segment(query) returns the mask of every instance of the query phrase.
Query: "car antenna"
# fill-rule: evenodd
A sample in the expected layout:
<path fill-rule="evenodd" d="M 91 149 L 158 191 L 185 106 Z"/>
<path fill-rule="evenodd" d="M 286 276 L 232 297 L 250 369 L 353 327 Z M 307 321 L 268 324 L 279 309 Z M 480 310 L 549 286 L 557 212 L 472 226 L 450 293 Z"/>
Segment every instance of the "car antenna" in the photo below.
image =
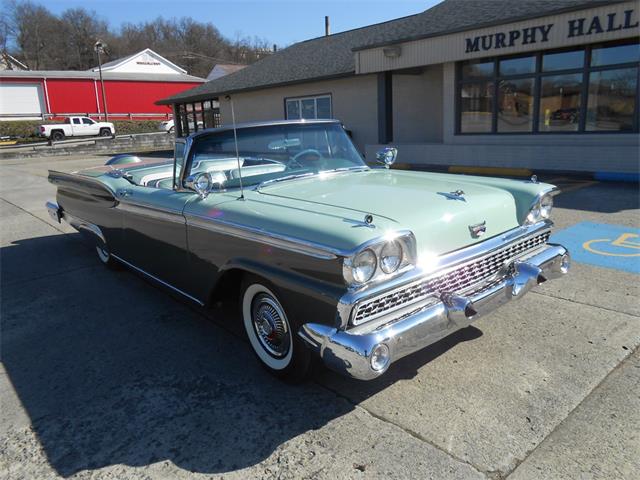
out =
<path fill-rule="evenodd" d="M 240 185 L 240 199 L 244 200 L 245 199 L 243 191 L 243 186 L 241 168 L 238 145 L 236 125 L 233 100 L 230 95 L 226 95 L 224 98 L 230 102 L 231 109 L 233 130 L 234 136 L 234 140 L 236 156 L 238 167 L 238 173 Z"/>

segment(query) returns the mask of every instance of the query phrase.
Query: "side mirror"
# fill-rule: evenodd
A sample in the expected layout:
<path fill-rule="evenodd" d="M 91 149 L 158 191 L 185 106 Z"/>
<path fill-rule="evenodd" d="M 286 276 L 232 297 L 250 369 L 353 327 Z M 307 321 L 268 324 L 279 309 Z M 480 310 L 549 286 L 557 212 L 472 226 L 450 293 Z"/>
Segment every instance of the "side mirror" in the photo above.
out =
<path fill-rule="evenodd" d="M 398 152 L 396 148 L 390 147 L 386 147 L 376 153 L 376 157 L 377 161 L 385 165 L 385 168 L 389 169 L 391 165 L 395 162 Z"/>
<path fill-rule="evenodd" d="M 213 181 L 210 173 L 206 172 L 202 172 L 194 175 L 189 176 L 184 183 L 185 188 L 192 190 L 198 194 L 202 199 L 206 198 L 212 190 L 213 186 Z"/>

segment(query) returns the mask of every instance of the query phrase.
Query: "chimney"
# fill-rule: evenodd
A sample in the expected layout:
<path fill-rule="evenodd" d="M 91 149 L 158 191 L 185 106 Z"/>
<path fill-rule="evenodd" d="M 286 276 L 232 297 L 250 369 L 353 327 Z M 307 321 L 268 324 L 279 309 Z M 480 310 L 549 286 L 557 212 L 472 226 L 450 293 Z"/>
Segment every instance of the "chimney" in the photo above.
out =
<path fill-rule="evenodd" d="M 277 44 L 273 44 L 273 52 L 277 52 Z"/>
<path fill-rule="evenodd" d="M 329 16 L 325 16 L 325 36 L 329 36 L 330 34 L 330 29 Z"/>

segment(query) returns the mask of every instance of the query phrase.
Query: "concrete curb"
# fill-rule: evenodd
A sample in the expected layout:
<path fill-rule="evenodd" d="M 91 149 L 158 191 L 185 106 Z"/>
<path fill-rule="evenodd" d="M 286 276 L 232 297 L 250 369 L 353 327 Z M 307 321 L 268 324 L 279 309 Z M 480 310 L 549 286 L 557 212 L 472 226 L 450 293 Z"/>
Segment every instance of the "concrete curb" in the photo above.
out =
<path fill-rule="evenodd" d="M 165 150 L 173 148 L 174 136 L 163 132 L 117 136 L 114 138 L 107 138 L 99 137 L 73 142 L 69 141 L 57 142 L 50 146 L 40 144 L 11 147 L 0 150 L 0 160 L 7 159 L 39 157 L 50 157 L 102 153 L 107 154 L 134 151 Z"/>

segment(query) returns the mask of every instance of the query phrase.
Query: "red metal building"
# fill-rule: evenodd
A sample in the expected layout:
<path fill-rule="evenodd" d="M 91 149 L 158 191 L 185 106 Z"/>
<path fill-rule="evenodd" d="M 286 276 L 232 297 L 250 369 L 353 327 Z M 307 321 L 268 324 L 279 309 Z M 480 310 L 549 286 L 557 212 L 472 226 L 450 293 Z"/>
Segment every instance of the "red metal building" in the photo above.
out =
<path fill-rule="evenodd" d="M 9 70 L 0 71 L 0 120 L 50 118 L 58 118 L 75 114 L 88 115 L 95 118 L 103 118 L 104 113 L 102 93 L 98 71 L 94 69 L 89 71 L 31 71 Z M 172 115 L 171 106 L 155 105 L 157 100 L 200 85 L 206 80 L 188 75 L 185 71 L 149 49 L 129 57 L 104 64 L 103 73 L 107 110 L 111 119 L 151 119 L 168 118 Z"/>

